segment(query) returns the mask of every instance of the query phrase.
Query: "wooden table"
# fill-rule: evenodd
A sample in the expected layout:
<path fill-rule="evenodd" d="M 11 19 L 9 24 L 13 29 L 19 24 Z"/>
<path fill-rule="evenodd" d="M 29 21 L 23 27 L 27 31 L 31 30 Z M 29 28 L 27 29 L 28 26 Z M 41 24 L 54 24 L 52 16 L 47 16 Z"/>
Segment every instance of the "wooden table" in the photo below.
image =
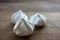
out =
<path fill-rule="evenodd" d="M 34 32 L 33 35 L 30 36 L 27 36 L 27 37 L 19 37 L 15 35 L 12 30 L 14 26 L 13 23 L 11 22 L 10 17 L 11 17 L 11 15 L 15 12 L 18 11 L 21 7 L 23 10 L 30 17 L 32 15 L 38 12 L 38 10 L 36 11 L 33 10 L 32 12 L 30 8 L 34 8 L 35 7 L 35 8 L 39 8 L 39 6 L 38 7 L 37 6 L 33 6 L 33 4 L 32 4 L 32 7 L 30 3 L 30 6 L 28 6 L 29 4 L 26 3 L 26 4 L 23 4 L 23 3 L 0 3 L 0 40 L 60 40 L 60 12 L 45 12 L 44 10 L 43 12 L 40 12 L 42 14 L 44 14 L 47 17 L 47 23 L 46 23 L 46 26 L 42 27 L 36 28 Z M 26 7 L 27 9 L 25 9 Z M 24 7 L 24 6 L 26 6 Z M 37 4 L 36 4 L 37 5 Z M 24 9 L 25 9 L 25 10 Z M 36 10 L 36 9 L 35 10 Z"/>

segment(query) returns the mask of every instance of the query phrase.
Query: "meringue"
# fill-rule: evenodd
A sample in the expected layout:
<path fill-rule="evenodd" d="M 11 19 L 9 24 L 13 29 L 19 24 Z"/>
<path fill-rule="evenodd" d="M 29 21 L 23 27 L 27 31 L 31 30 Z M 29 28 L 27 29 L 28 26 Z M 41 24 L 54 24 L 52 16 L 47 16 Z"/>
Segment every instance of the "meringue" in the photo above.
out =
<path fill-rule="evenodd" d="M 46 24 L 46 20 L 47 18 L 43 15 L 39 13 L 34 14 L 36 15 L 31 16 L 30 21 L 31 21 L 33 25 L 38 26 L 42 26 Z"/>
<path fill-rule="evenodd" d="M 13 32 L 18 36 L 27 36 L 33 34 L 35 27 L 36 26 L 42 26 L 46 24 L 46 20 L 47 18 L 43 15 L 39 13 L 37 13 L 34 15 L 29 18 L 31 19 L 28 19 L 28 17 L 25 13 L 20 10 L 19 11 L 14 13 L 11 18 L 11 21 L 16 24 L 14 25 L 13 29 Z"/>
<path fill-rule="evenodd" d="M 27 14 L 24 14 L 20 9 L 19 11 L 12 15 L 11 19 L 13 23 L 15 23 L 13 30 L 14 33 L 19 36 L 27 36 L 32 34 L 35 28 L 31 21 L 30 21 L 26 15 Z"/>

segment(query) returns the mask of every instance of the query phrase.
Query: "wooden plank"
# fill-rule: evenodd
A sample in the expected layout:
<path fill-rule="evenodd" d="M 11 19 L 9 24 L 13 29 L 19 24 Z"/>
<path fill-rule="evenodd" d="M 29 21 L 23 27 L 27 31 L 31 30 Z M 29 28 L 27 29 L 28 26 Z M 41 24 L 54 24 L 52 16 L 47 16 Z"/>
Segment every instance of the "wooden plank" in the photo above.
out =
<path fill-rule="evenodd" d="M 19 37 L 14 34 L 12 30 L 13 30 L 13 26 L 14 26 L 11 21 L 10 18 L 13 13 L 19 10 L 21 3 L 20 6 L 17 2 L 17 4 L 12 3 L 14 4 L 10 3 L 10 4 L 5 3 L 7 4 L 2 3 L 1 5 L 0 3 L 0 40 L 60 40 L 60 21 L 59 16 L 60 18 L 60 12 L 39 12 L 40 13 L 46 16 L 47 17 L 47 21 L 46 26 L 42 27 L 43 28 L 40 27 L 36 28 L 33 34 L 33 35 L 26 37 Z M 37 12 L 31 11 L 24 11 L 27 15 L 27 16 L 31 17 L 33 15 L 37 13 Z M 23 3 L 22 2 L 22 4 L 23 4 Z M 9 7 L 9 5 L 10 5 L 10 6 Z M 16 6 L 13 6 L 14 5 Z M 19 8 L 18 9 L 18 7 L 19 7 Z M 27 8 L 27 7 L 26 6 L 26 8 Z M 1 11 L 1 9 L 2 9 L 2 10 Z"/>

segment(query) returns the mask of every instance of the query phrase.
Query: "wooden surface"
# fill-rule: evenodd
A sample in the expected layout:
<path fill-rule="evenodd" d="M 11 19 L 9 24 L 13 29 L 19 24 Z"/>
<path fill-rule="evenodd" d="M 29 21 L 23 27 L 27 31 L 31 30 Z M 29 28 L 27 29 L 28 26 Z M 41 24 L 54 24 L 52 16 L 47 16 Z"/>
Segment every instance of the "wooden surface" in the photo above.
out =
<path fill-rule="evenodd" d="M 35 6 L 34 3 L 32 3 L 32 5 L 29 3 L 24 3 L 26 4 L 22 3 L 0 3 L 0 40 L 60 40 L 60 17 L 59 19 L 60 15 L 60 12 L 50 12 L 52 11 L 48 12 L 47 13 L 47 9 L 46 11 L 42 10 L 38 10 L 37 8 L 40 8 L 44 6 L 41 6 L 45 4 L 43 4 L 39 6 L 36 4 Z M 41 28 L 40 27 L 36 28 L 33 34 L 33 35 L 25 37 L 19 37 L 14 34 L 12 30 L 14 25 L 13 24 L 10 19 L 11 15 L 15 12 L 19 10 L 20 9 L 22 9 L 29 17 L 34 14 L 38 12 L 40 12 L 40 13 L 45 15 L 47 17 L 47 21 L 46 26 L 45 26 Z M 35 7 L 36 9 L 33 8 Z M 36 5 L 37 5 L 37 6 L 36 7 Z M 25 8 L 26 8 L 26 9 L 25 10 Z M 33 10 L 32 11 L 32 9 L 33 9 Z M 41 13 L 41 11 L 42 11 L 42 12 Z"/>

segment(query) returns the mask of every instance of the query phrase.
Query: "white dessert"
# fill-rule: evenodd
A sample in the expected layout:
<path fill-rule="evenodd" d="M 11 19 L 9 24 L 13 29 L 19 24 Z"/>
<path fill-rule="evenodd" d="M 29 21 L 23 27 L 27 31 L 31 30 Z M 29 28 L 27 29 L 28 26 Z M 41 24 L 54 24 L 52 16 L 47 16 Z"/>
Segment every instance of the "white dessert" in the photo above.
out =
<path fill-rule="evenodd" d="M 31 15 L 30 21 L 32 21 L 32 24 L 36 26 L 41 26 L 45 25 L 46 21 L 46 17 L 43 15 L 39 13 L 36 14 L 32 16 Z"/>
<path fill-rule="evenodd" d="M 19 11 L 12 15 L 11 19 L 13 23 L 15 23 L 13 30 L 14 33 L 19 36 L 27 36 L 32 34 L 35 28 L 33 24 L 32 26 L 32 23 L 24 13 L 20 10 L 21 11 Z"/>
<path fill-rule="evenodd" d="M 41 26 L 45 25 L 46 21 L 46 17 L 43 15 L 38 13 L 32 16 L 31 15 L 30 21 L 28 18 L 26 14 L 20 10 L 19 11 L 13 14 L 11 18 L 12 22 L 15 23 L 13 30 L 14 33 L 19 36 L 26 36 L 30 35 L 34 32 L 35 26 Z"/>

